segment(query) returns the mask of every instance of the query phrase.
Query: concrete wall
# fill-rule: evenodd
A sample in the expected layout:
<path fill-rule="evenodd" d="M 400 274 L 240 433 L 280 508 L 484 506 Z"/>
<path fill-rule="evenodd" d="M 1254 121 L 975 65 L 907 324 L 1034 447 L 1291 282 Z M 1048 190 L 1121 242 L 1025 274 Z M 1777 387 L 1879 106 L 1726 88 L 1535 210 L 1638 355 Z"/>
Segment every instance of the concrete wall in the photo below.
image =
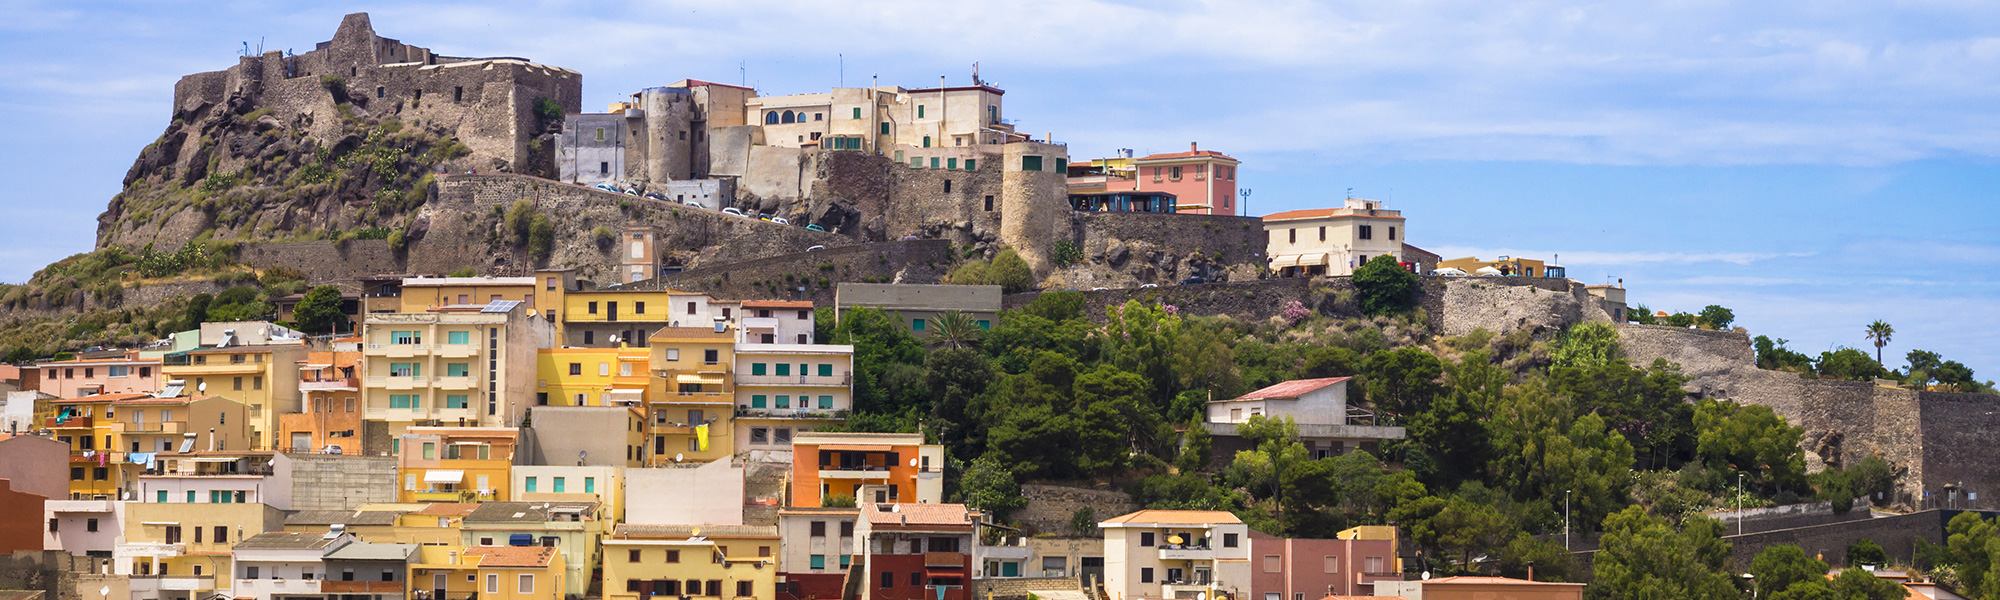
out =
<path fill-rule="evenodd" d="M 632 427 L 641 421 L 629 408 L 610 406 L 535 406 L 532 412 L 532 425 L 521 450 L 523 459 L 519 464 L 546 465 L 578 465 L 579 455 L 583 456 L 581 464 L 588 466 L 626 466 L 639 456 L 637 450 L 643 450 L 643 442 L 636 448 L 631 442 L 644 438 L 630 435 Z M 613 430 L 627 433 L 612 436 Z"/>
<path fill-rule="evenodd" d="M 1025 600 L 1033 593 L 1051 591 L 1083 591 L 1081 580 L 1073 577 L 1017 577 L 1015 578 L 975 578 L 972 582 L 971 597 L 984 600 Z M 977 570 L 980 565 L 973 565 Z"/>
<path fill-rule="evenodd" d="M 24 435 L 0 439 L 0 479 L 10 479 L 13 490 L 43 495 L 52 500 L 68 498 L 70 489 L 67 470 L 69 451 L 68 444 L 40 436 Z"/>
<path fill-rule="evenodd" d="M 566 117 L 560 138 L 557 160 L 558 181 L 589 186 L 600 183 L 614 183 L 626 180 L 627 132 L 625 115 L 621 112 L 613 114 L 573 114 Z M 603 137 L 598 139 L 599 131 Z"/>
<path fill-rule="evenodd" d="M 42 600 L 82 600 L 86 597 L 96 600 L 107 598 L 128 598 L 130 593 L 120 576 L 114 581 L 95 574 L 107 572 L 108 563 L 106 559 L 75 556 L 57 551 L 0 554 L 0 589 L 13 590 L 37 590 L 43 592 Z M 107 596 L 98 594 L 99 588 L 109 585 L 113 592 Z"/>
<path fill-rule="evenodd" d="M 688 524 L 743 525 L 744 469 L 730 465 L 728 460 L 719 460 L 692 468 L 676 467 L 627 470 L 625 479 L 627 506 L 626 519 L 629 524 Z"/>
<path fill-rule="evenodd" d="M 394 458 L 350 455 L 286 454 L 291 460 L 291 510 L 353 510 L 364 504 L 394 502 L 397 495 L 397 472 Z"/>

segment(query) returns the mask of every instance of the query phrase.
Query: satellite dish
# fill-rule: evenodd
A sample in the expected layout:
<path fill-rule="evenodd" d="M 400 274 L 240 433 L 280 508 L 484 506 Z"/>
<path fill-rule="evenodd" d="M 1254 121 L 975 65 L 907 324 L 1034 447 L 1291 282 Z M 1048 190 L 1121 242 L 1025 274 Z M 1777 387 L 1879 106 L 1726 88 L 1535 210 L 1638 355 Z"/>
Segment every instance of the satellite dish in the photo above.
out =
<path fill-rule="evenodd" d="M 1428 570 L 1422 573 L 1422 579 L 1427 581 L 1427 580 L 1431 579 L 1431 574 Z"/>
<path fill-rule="evenodd" d="M 104 596 L 108 597 L 111 588 L 107 585 L 100 588 L 100 594 Z"/>
<path fill-rule="evenodd" d="M 698 527 L 696 527 L 691 529 L 691 535 L 697 537 L 701 535 L 701 529 Z"/>
<path fill-rule="evenodd" d="M 910 459 L 910 466 L 914 467 L 918 466 L 918 462 L 919 462 L 917 458 L 914 458 Z"/>
<path fill-rule="evenodd" d="M 677 453 L 674 457 L 675 462 L 682 462 L 684 459 L 682 453 Z"/>
<path fill-rule="evenodd" d="M 198 393 L 205 393 L 206 387 L 206 381 L 202 381 L 197 384 L 197 389 Z"/>
<path fill-rule="evenodd" d="M 615 335 L 612 335 L 607 338 L 608 342 L 614 344 L 619 342 L 620 340 L 619 336 Z"/>

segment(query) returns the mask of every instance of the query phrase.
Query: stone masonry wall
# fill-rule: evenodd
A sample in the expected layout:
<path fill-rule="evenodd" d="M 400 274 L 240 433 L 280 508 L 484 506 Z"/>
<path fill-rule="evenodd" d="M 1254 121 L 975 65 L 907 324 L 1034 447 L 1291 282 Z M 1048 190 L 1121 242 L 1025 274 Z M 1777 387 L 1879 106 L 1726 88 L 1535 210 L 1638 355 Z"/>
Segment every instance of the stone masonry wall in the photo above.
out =
<path fill-rule="evenodd" d="M 1100 490 L 1038 484 L 1023 484 L 1022 495 L 1027 504 L 1012 515 L 1017 524 L 1030 532 L 1068 534 L 1071 518 L 1078 509 L 1087 507 L 1091 509 L 1095 518 L 1100 521 L 1132 512 L 1139 509 L 1129 496 L 1118 490 Z"/>
<path fill-rule="evenodd" d="M 977 578 L 973 580 L 972 597 L 981 600 L 1026 600 L 1033 592 L 1056 591 L 1082 591 L 1082 585 L 1076 577 L 1020 577 L 1018 578 Z"/>
<path fill-rule="evenodd" d="M 1145 283 L 1170 284 L 1198 274 L 1212 281 L 1249 281 L 1257 278 L 1264 263 L 1265 236 L 1260 219 L 1219 215 L 1126 213 L 1071 213 L 1072 241 L 1078 245 L 1084 258 L 1080 265 L 1056 271 L 1046 286 L 1085 289 L 1100 287 L 1136 287 Z"/>
<path fill-rule="evenodd" d="M 937 283 L 951 262 L 951 242 L 944 240 L 914 240 L 898 242 L 869 243 L 809 252 L 801 252 L 689 270 L 629 285 L 635 289 L 670 289 L 704 292 L 719 298 L 738 299 L 809 299 L 822 306 L 830 306 L 838 282 L 871 281 L 907 283 Z"/>
<path fill-rule="evenodd" d="M 1966 492 L 1977 494 L 1979 498 L 1969 500 L 1961 493 L 1956 506 L 1992 510 L 2000 507 L 2000 469 L 1995 469 L 1995 458 L 2000 455 L 2000 443 L 1996 443 L 1994 432 L 2000 431 L 2000 396 L 1973 394 L 1923 392 L 1917 394 L 1916 403 L 1921 413 L 1917 423 L 1923 434 L 1921 447 L 1923 491 L 1931 493 L 1931 501 L 1923 506 L 1940 506 L 1946 496 L 1944 485 L 1951 484 Z"/>
<path fill-rule="evenodd" d="M 310 454 L 287 454 L 292 460 L 292 510 L 353 510 L 364 504 L 394 502 L 398 488 L 396 462 L 392 457 Z"/>

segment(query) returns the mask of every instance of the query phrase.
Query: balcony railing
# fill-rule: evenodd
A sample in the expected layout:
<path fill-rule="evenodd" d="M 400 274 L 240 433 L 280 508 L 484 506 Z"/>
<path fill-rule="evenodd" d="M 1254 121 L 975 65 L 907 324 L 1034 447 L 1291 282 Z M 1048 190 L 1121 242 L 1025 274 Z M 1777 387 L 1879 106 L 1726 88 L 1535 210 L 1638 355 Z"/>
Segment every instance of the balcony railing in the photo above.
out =
<path fill-rule="evenodd" d="M 1213 548 L 1193 546 L 1168 546 L 1159 548 L 1159 559 L 1164 560 L 1212 560 L 1216 557 Z"/>
<path fill-rule="evenodd" d="M 964 567 L 967 562 L 967 555 L 953 552 L 925 552 L 924 557 L 924 566 L 929 567 Z"/>
<path fill-rule="evenodd" d="M 848 417 L 849 411 L 845 409 L 832 410 L 824 409 L 755 408 L 739 406 L 736 411 L 736 417 L 754 417 L 796 419 L 844 419 Z"/>
<path fill-rule="evenodd" d="M 50 417 L 45 419 L 45 428 L 89 428 L 93 427 L 94 421 L 93 417 L 83 416 L 74 416 L 66 418 L 56 417 Z"/>
<path fill-rule="evenodd" d="M 844 371 L 838 374 L 826 376 L 810 375 L 757 375 L 738 373 L 735 378 L 737 385 L 788 385 L 823 386 L 852 386 L 852 371 Z"/>
<path fill-rule="evenodd" d="M 413 491 L 413 498 L 420 502 L 457 502 L 467 499 L 474 501 L 490 501 L 496 499 L 496 494 L 491 491 L 445 490 Z"/>
<path fill-rule="evenodd" d="M 404 583 L 399 581 L 353 581 L 323 580 L 320 587 L 322 593 L 335 594 L 401 594 L 404 589 Z"/>
<path fill-rule="evenodd" d="M 357 378 L 340 378 L 312 381 L 300 381 L 299 386 L 301 391 L 356 389 L 359 387 Z"/>

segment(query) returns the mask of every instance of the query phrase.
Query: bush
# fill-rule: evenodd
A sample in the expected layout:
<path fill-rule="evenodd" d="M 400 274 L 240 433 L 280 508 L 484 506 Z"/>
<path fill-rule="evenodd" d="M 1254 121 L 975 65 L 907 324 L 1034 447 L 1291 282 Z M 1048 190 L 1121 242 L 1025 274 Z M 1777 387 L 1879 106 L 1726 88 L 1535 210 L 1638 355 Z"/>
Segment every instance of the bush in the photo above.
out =
<path fill-rule="evenodd" d="M 1056 243 L 1052 249 L 1050 254 L 1052 262 L 1059 268 L 1067 267 L 1082 261 L 1083 255 L 1082 250 L 1072 240 L 1061 240 Z"/>
<path fill-rule="evenodd" d="M 551 121 L 561 119 L 564 114 L 563 108 L 556 102 L 546 97 L 537 97 L 533 103 L 533 111 L 535 115 L 543 119 Z"/>
<path fill-rule="evenodd" d="M 1359 293 L 1362 311 L 1369 316 L 1392 315 L 1406 311 L 1415 306 L 1416 295 L 1421 282 L 1419 276 L 1402 268 L 1391 255 L 1379 255 L 1355 270 L 1351 278 Z"/>
<path fill-rule="evenodd" d="M 449 277 L 473 277 L 477 275 L 477 271 L 471 267 L 466 267 L 451 272 L 446 275 Z"/>
<path fill-rule="evenodd" d="M 607 227 L 599 226 L 592 230 L 592 236 L 596 244 L 601 248 L 609 248 L 616 240 L 616 236 Z"/>

